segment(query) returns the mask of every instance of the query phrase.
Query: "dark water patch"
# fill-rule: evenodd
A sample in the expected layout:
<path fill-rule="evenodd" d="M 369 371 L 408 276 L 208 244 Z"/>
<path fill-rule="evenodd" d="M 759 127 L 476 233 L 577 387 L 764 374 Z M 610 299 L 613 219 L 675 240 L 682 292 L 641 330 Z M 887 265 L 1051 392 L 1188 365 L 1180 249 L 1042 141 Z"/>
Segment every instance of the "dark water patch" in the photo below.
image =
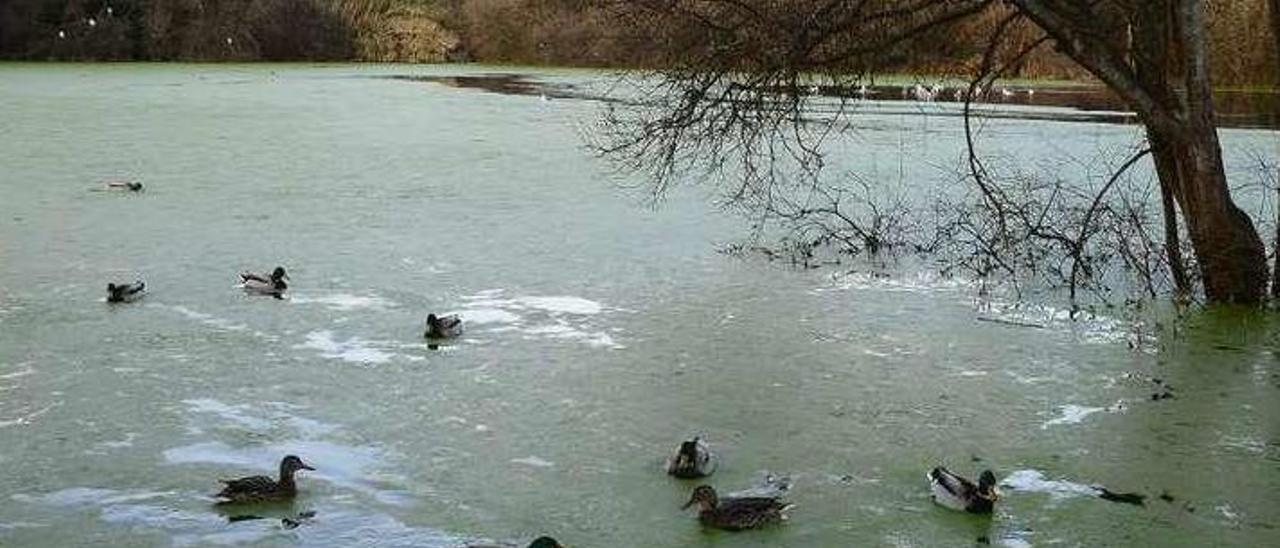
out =
<path fill-rule="evenodd" d="M 463 89 L 471 89 L 507 95 L 540 96 L 548 99 L 591 98 L 576 91 L 574 86 L 567 84 L 553 84 L 524 75 L 508 73 L 497 73 L 493 74 L 442 76 L 420 75 L 401 75 L 379 76 L 379 78 L 413 82 L 427 83 Z"/>

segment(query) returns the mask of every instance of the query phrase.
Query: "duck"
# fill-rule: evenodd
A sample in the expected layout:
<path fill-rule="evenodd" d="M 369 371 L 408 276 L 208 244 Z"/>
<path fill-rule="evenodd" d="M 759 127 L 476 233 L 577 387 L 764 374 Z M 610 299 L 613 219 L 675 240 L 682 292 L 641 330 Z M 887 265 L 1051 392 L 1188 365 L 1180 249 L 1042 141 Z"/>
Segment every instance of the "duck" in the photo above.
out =
<path fill-rule="evenodd" d="M 685 509 L 696 504 L 699 508 L 699 520 L 703 525 L 730 531 L 737 531 L 757 528 L 782 522 L 787 518 L 785 512 L 793 506 L 774 497 L 719 498 L 714 488 L 709 485 L 700 485 L 694 490 L 690 499 L 681 509 Z"/>
<path fill-rule="evenodd" d="M 932 493 L 931 497 L 937 504 L 952 509 L 977 514 L 990 514 L 999 495 L 995 489 L 996 479 L 991 470 L 981 472 L 977 486 L 967 479 L 953 473 L 942 467 L 937 467 L 927 473 Z"/>
<path fill-rule="evenodd" d="M 144 188 L 142 183 L 134 181 L 113 181 L 107 183 L 107 187 L 110 189 L 126 190 L 132 192 L 141 192 Z"/>
<path fill-rule="evenodd" d="M 145 295 L 145 283 L 139 280 L 131 284 L 123 283 L 125 284 L 107 283 L 107 302 L 112 303 L 122 303 L 135 301 Z"/>
<path fill-rule="evenodd" d="M 706 477 L 713 473 L 717 465 L 716 457 L 710 450 L 708 445 L 699 437 L 696 436 L 690 440 L 682 442 L 676 453 L 667 461 L 667 474 L 682 479 L 694 479 Z"/>
<path fill-rule="evenodd" d="M 223 499 L 217 504 L 238 504 L 288 500 L 296 497 L 297 489 L 294 477 L 295 473 L 301 470 L 316 470 L 295 455 L 287 455 L 281 460 L 279 480 L 274 480 L 267 476 L 253 476 L 230 480 L 221 480 L 226 486 L 214 496 Z"/>
<path fill-rule="evenodd" d="M 459 315 L 453 314 L 439 317 L 432 313 L 427 316 L 426 325 L 426 330 L 423 337 L 430 339 L 441 339 L 457 337 L 462 334 L 463 330 L 462 320 Z"/>
<path fill-rule="evenodd" d="M 248 292 L 274 296 L 277 300 L 283 298 L 283 294 L 289 285 L 284 281 L 289 279 L 284 267 L 277 266 L 269 276 L 262 275 L 250 272 L 240 272 L 241 286 Z"/>

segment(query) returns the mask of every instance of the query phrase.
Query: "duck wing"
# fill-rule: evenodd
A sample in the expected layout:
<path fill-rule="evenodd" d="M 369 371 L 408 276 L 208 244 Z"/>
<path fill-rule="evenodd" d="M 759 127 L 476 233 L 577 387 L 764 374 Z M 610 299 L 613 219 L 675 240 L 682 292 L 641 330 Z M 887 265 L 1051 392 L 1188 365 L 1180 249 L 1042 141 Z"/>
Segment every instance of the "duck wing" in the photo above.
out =
<path fill-rule="evenodd" d="M 968 480 L 952 473 L 943 467 L 936 467 L 928 475 L 932 486 L 937 490 L 941 489 L 951 496 L 962 499 L 970 497 L 978 488 Z"/>
<path fill-rule="evenodd" d="M 252 281 L 268 284 L 272 283 L 268 276 L 266 277 L 255 273 L 249 272 L 243 272 L 239 274 L 241 279 L 242 283 Z"/>
<path fill-rule="evenodd" d="M 447 332 L 448 331 L 454 330 L 459 328 L 462 322 L 461 316 L 454 314 L 453 315 L 449 315 L 439 319 L 439 324 L 442 330 Z"/>
<path fill-rule="evenodd" d="M 712 524 L 730 530 L 750 529 L 783 521 L 783 514 L 791 505 L 773 498 L 752 497 L 722 500 L 710 520 Z"/>
<path fill-rule="evenodd" d="M 252 476 L 243 478 L 228 480 L 221 480 L 226 486 L 215 496 L 231 498 L 236 498 L 240 496 L 258 494 L 269 493 L 278 490 L 278 483 L 272 478 L 265 476 Z"/>

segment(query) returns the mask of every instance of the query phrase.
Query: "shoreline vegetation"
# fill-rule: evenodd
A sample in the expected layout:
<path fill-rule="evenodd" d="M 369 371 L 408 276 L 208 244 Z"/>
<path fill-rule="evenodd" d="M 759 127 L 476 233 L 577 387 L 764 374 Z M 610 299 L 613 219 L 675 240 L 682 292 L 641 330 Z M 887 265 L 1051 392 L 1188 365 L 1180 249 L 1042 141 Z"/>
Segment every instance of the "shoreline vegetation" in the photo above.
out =
<path fill-rule="evenodd" d="M 199 61 L 222 62 L 293 61 L 436 63 L 469 62 L 547 67 L 612 68 L 654 67 L 682 42 L 676 28 L 665 41 L 624 25 L 612 15 L 613 3 L 588 0 L 8 0 L 0 4 L 0 61 Z M 1267 0 L 1225 0 L 1209 3 L 1211 53 L 1215 83 L 1220 89 L 1273 88 L 1280 83 L 1280 66 L 1270 24 Z M 1005 12 L 1000 6 L 935 34 L 938 40 L 921 39 L 893 51 L 893 72 L 964 80 L 979 63 L 986 40 Z M 1010 72 L 1011 81 L 1092 82 L 1090 77 L 1048 45 L 1038 48 Z M 1028 35 L 1017 39 L 1029 44 L 1039 37 Z"/>

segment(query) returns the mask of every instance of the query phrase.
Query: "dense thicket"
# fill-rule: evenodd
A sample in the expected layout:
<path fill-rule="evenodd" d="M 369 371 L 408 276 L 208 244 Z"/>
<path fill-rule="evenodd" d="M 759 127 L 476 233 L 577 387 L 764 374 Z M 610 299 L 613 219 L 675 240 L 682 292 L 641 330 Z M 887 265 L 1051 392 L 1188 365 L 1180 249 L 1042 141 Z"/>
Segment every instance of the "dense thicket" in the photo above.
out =
<path fill-rule="evenodd" d="M 105 60 L 356 60 L 440 61 L 457 46 L 457 37 L 441 26 L 429 0 L 0 0 L 0 57 L 14 59 Z"/>
<path fill-rule="evenodd" d="M 428 61 L 465 58 L 479 61 L 596 66 L 653 66 L 700 37 L 682 36 L 679 28 L 669 29 L 659 41 L 649 32 L 641 34 L 612 11 L 623 2 L 606 0 L 0 0 L 0 58 L 88 60 L 329 60 Z M 1269 19 L 1268 0 L 1218 0 L 1208 3 L 1214 74 L 1220 84 L 1272 84 L 1280 82 L 1280 69 Z M 894 68 L 967 75 L 980 60 L 985 42 L 1002 16 L 996 10 L 896 48 Z M 1022 77 L 1082 77 L 1076 66 L 1048 48 L 1031 54 L 1013 71 Z"/>

